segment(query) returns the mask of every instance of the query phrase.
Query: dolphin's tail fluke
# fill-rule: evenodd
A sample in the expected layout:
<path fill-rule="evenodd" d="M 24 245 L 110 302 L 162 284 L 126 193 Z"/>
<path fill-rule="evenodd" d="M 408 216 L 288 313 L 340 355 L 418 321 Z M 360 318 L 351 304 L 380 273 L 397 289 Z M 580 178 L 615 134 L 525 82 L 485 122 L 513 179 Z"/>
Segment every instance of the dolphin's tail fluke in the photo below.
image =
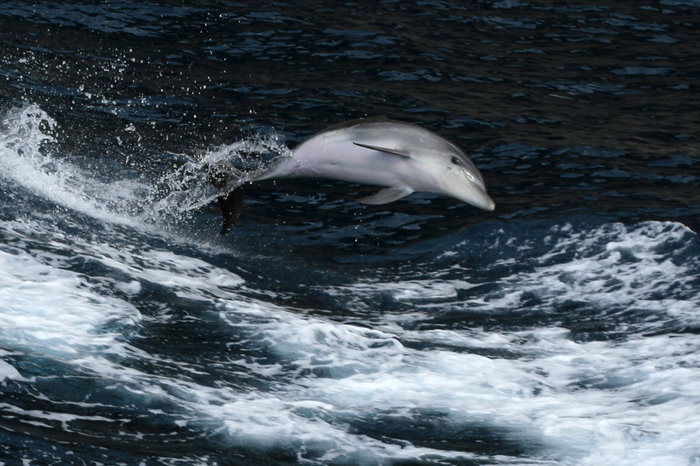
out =
<path fill-rule="evenodd" d="M 238 220 L 242 211 L 244 196 L 244 191 L 243 182 L 246 180 L 241 171 L 230 166 L 220 165 L 211 165 L 204 167 L 208 173 L 210 183 L 219 190 L 220 194 L 216 198 L 221 209 L 223 222 L 220 235 L 226 235 L 234 227 Z"/>
<path fill-rule="evenodd" d="M 227 164 L 206 164 L 204 168 L 210 182 L 219 192 L 217 199 L 222 212 L 223 224 L 220 234 L 225 235 L 235 226 L 243 209 L 244 185 L 253 181 L 262 180 L 286 175 L 291 157 L 282 157 L 265 166 L 252 170 L 242 170 Z"/>
<path fill-rule="evenodd" d="M 226 194 L 218 196 L 217 199 L 222 212 L 223 224 L 219 235 L 225 235 L 234 227 L 238 220 L 243 209 L 244 191 L 244 187 L 241 186 Z"/>

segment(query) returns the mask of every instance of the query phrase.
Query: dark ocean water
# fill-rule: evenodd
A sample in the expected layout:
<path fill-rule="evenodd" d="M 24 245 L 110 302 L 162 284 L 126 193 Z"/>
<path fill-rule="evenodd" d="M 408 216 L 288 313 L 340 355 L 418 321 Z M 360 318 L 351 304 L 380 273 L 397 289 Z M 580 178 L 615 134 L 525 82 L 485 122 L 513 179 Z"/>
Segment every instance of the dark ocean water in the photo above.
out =
<path fill-rule="evenodd" d="M 694 0 L 624 2 L 424 1 L 309 3 L 10 1 L 0 4 L 0 465 L 112 464 L 565 465 L 700 465 L 700 388 L 700 3 Z M 419 124 L 459 144 L 479 167 L 498 208 L 489 213 L 431 194 L 416 194 L 387 206 L 367 207 L 353 201 L 370 191 L 362 186 L 326 180 L 288 180 L 251 185 L 241 223 L 227 237 L 218 237 L 219 214 L 200 162 L 267 160 L 324 128 L 348 119 L 380 115 Z"/>

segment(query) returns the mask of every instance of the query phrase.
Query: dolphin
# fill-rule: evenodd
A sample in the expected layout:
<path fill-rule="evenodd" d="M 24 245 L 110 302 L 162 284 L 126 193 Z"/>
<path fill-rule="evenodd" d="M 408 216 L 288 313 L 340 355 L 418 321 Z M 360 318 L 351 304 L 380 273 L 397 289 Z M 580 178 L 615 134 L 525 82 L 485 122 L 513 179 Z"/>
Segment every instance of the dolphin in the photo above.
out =
<path fill-rule="evenodd" d="M 385 187 L 374 194 L 357 200 L 361 204 L 380 205 L 392 202 L 416 192 L 427 192 L 454 198 L 481 209 L 493 211 L 496 205 L 486 192 L 484 179 L 475 165 L 455 144 L 420 126 L 403 122 L 385 119 L 360 119 L 342 123 L 319 132 L 299 145 L 287 156 L 282 157 L 261 173 L 254 176 L 250 182 L 274 178 L 302 177 L 325 178 Z M 218 196 L 224 221 L 221 234 L 226 234 L 237 223 L 243 204 L 243 186 Z M 230 177 L 224 171 L 211 179 L 215 186 L 223 188 Z"/>

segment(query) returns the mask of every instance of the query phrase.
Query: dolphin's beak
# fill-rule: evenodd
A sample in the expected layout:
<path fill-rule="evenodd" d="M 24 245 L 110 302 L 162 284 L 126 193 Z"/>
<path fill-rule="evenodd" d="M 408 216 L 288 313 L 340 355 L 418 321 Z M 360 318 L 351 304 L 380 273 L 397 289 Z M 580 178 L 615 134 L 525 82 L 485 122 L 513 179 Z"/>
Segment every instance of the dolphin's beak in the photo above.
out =
<path fill-rule="evenodd" d="M 477 194 L 472 200 L 472 202 L 468 202 L 474 206 L 484 210 L 491 211 L 495 210 L 495 203 L 488 194 L 484 190 L 479 187 L 474 187 Z"/>
<path fill-rule="evenodd" d="M 473 206 L 484 210 L 491 211 L 495 210 L 495 203 L 481 186 L 470 181 L 466 186 L 457 193 L 454 192 L 449 195 Z"/>

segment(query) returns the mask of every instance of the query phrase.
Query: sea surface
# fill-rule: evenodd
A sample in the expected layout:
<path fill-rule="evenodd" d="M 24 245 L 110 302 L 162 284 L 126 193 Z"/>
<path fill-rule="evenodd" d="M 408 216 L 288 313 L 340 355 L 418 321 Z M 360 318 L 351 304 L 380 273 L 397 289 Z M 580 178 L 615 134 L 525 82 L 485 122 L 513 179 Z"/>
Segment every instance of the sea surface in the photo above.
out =
<path fill-rule="evenodd" d="M 555 465 L 676 466 L 700 464 L 700 1 L 694 0 L 593 1 L 561 2 L 519 0 L 306 2 L 2 0 L 0 7 L 0 465 Z M 251 184 L 240 223 L 226 236 L 219 236 L 221 219 L 206 169 L 212 163 L 258 166 L 282 155 L 316 132 L 348 119 L 383 116 L 424 126 L 461 146 L 480 169 L 497 209 L 491 213 L 433 194 L 415 194 L 389 205 L 369 207 L 354 201 L 377 188 L 326 180 L 289 179 Z"/>

